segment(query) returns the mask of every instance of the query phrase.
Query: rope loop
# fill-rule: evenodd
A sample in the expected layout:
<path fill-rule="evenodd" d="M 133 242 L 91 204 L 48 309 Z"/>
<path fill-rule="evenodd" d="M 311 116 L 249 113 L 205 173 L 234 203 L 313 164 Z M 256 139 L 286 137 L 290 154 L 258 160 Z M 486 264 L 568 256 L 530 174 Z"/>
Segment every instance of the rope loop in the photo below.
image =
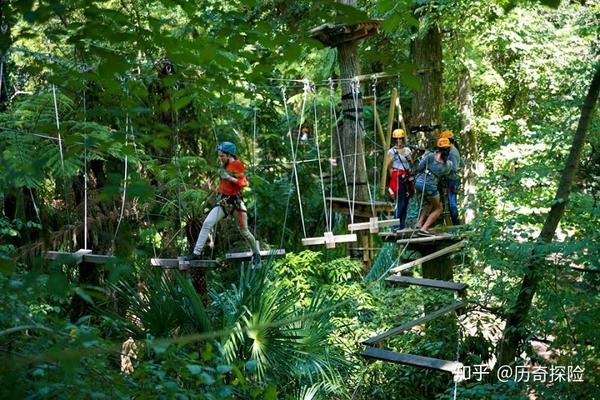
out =
<path fill-rule="evenodd" d="M 8 29 L 8 25 L 5 23 L 3 23 L 0 27 L 0 29 L 2 33 L 2 34 L 6 33 L 6 32 Z"/>
<path fill-rule="evenodd" d="M 333 92 L 334 88 L 334 82 L 332 78 L 333 77 L 329 77 L 327 83 L 328 81 L 328 85 L 331 92 Z"/>

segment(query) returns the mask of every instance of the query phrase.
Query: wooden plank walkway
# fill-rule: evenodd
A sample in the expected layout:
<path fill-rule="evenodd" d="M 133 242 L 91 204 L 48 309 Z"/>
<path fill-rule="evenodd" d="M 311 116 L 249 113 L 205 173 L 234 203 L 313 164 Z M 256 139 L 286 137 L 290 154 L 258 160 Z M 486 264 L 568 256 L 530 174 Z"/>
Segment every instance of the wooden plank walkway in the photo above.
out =
<path fill-rule="evenodd" d="M 241 252 L 227 253 L 225 255 L 225 259 L 241 259 L 250 260 L 253 254 L 250 250 L 245 252 Z M 278 256 L 282 256 L 286 254 L 285 249 L 274 249 L 270 250 L 260 250 L 260 256 L 263 257 Z"/>
<path fill-rule="evenodd" d="M 446 313 L 465 307 L 467 303 L 466 301 L 458 301 L 439 309 L 431 313 L 419 318 L 397 326 L 385 332 L 374 337 L 368 339 L 362 342 L 363 344 L 371 346 L 389 337 L 396 335 L 401 332 L 409 329 L 413 327 L 434 319 Z"/>
<path fill-rule="evenodd" d="M 383 349 L 369 347 L 361 353 L 361 356 L 371 359 L 393 362 L 394 363 L 426 368 L 456 374 L 462 369 L 463 365 L 462 363 L 455 361 L 450 361 L 416 355 L 395 352 Z"/>
<path fill-rule="evenodd" d="M 57 251 L 49 251 L 45 254 L 45 258 L 51 260 L 58 260 L 68 265 L 78 265 L 83 262 L 93 264 L 105 264 L 112 261 L 116 260 L 115 256 L 102 255 L 98 254 L 92 254 L 92 250 L 85 249 L 81 249 L 73 253 Z"/>
<path fill-rule="evenodd" d="M 193 268 L 213 268 L 216 266 L 216 262 L 213 260 L 199 260 L 185 261 L 178 259 L 172 259 L 150 258 L 150 265 L 163 267 L 168 269 L 171 268 L 177 268 L 184 269 L 188 267 Z"/>
<path fill-rule="evenodd" d="M 456 282 L 452 282 L 440 280 L 421 278 L 417 278 L 405 276 L 396 275 L 392 275 L 388 277 L 387 276 L 386 281 L 394 282 L 404 284 L 412 285 L 435 288 L 456 291 L 460 294 L 464 292 L 468 288 L 467 284 Z"/>
<path fill-rule="evenodd" d="M 392 273 L 397 273 L 413 267 L 414 265 L 418 265 L 454 251 L 458 250 L 463 247 L 466 242 L 462 241 L 442 249 L 418 259 L 409 262 L 393 268 L 389 271 Z M 411 242 L 415 240 L 413 239 Z"/>

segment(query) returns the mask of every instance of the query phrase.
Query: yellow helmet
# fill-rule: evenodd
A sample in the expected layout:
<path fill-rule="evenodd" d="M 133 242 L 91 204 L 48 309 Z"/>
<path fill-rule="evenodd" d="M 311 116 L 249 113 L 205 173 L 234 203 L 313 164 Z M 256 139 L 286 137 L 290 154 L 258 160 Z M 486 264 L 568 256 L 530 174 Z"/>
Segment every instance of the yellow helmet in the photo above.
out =
<path fill-rule="evenodd" d="M 441 133 L 440 138 L 443 138 L 452 139 L 454 135 L 452 131 L 448 130 L 446 130 Z"/>
<path fill-rule="evenodd" d="M 394 129 L 392 133 L 392 138 L 396 138 L 394 139 L 401 138 L 405 138 L 406 136 L 406 134 L 404 130 L 402 129 Z"/>
<path fill-rule="evenodd" d="M 437 142 L 437 147 L 440 148 L 446 148 L 451 147 L 451 144 L 448 138 L 442 137 L 440 137 Z"/>

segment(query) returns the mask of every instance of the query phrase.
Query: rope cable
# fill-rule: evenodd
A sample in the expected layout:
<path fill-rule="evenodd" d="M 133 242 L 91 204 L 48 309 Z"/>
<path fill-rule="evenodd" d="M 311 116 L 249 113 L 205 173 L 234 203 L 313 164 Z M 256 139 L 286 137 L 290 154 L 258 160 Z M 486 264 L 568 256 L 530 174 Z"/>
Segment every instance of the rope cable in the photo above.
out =
<path fill-rule="evenodd" d="M 88 250 L 87 249 L 88 237 L 88 177 L 87 166 L 88 162 L 87 157 L 87 128 L 84 134 L 84 249 Z M 83 92 L 83 113 L 84 123 L 87 122 L 87 114 L 86 91 L 84 87 Z"/>
<path fill-rule="evenodd" d="M 346 192 L 347 197 L 351 223 L 352 225 L 354 222 L 354 211 L 352 207 L 346 170 L 345 165 L 345 158 L 348 157 L 344 155 L 341 137 L 337 120 L 337 113 L 336 113 L 333 94 L 334 90 L 333 80 L 330 77 L 329 86 L 331 114 L 333 118 L 335 126 L 338 145 L 338 147 L 344 180 L 344 185 Z"/>
<path fill-rule="evenodd" d="M 256 154 L 257 132 L 257 118 L 256 95 L 256 87 L 252 84 L 250 84 L 250 90 L 253 95 L 253 130 L 252 153 L 252 174 L 255 175 L 256 173 Z M 254 223 L 253 230 L 254 236 L 256 239 L 257 219 L 257 196 L 255 196 L 254 201 Z"/>
<path fill-rule="evenodd" d="M 292 155 L 293 167 L 294 176 L 296 185 L 296 191 L 299 205 L 299 209 L 300 213 L 303 232 L 305 239 L 307 236 L 303 210 L 298 175 L 296 161 L 296 152 L 294 149 L 289 112 L 287 106 L 287 100 L 285 95 L 285 91 L 286 90 L 282 89 L 283 99 L 288 125 L 288 135 L 290 143 L 290 147 Z M 303 118 L 306 101 L 307 93 L 308 88 L 305 81 L 304 90 L 300 118 L 300 122 L 299 135 L 300 133 L 302 120 Z"/>
<path fill-rule="evenodd" d="M 325 222 L 328 232 L 331 232 L 332 230 L 331 222 L 329 218 L 326 199 L 325 187 L 324 183 L 322 166 L 320 152 L 319 140 L 318 127 L 318 122 L 316 102 L 316 90 L 312 86 L 313 98 L 314 127 L 315 129 L 315 138 L 318 161 L 319 168 L 320 180 L 322 192 L 322 197 L 324 206 L 324 210 Z"/>

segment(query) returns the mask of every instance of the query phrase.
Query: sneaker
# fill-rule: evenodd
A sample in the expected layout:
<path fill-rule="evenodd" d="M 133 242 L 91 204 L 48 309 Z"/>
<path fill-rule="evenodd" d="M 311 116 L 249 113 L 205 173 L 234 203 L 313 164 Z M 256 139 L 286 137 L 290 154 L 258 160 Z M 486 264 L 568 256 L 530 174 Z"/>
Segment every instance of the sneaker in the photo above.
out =
<path fill-rule="evenodd" d="M 190 261 L 199 260 L 201 259 L 201 255 L 195 253 L 191 253 L 191 254 L 184 256 L 181 259 L 184 261 Z"/>
<path fill-rule="evenodd" d="M 251 258 L 252 268 L 259 268 L 261 264 L 261 257 L 259 253 L 254 253 Z"/>

